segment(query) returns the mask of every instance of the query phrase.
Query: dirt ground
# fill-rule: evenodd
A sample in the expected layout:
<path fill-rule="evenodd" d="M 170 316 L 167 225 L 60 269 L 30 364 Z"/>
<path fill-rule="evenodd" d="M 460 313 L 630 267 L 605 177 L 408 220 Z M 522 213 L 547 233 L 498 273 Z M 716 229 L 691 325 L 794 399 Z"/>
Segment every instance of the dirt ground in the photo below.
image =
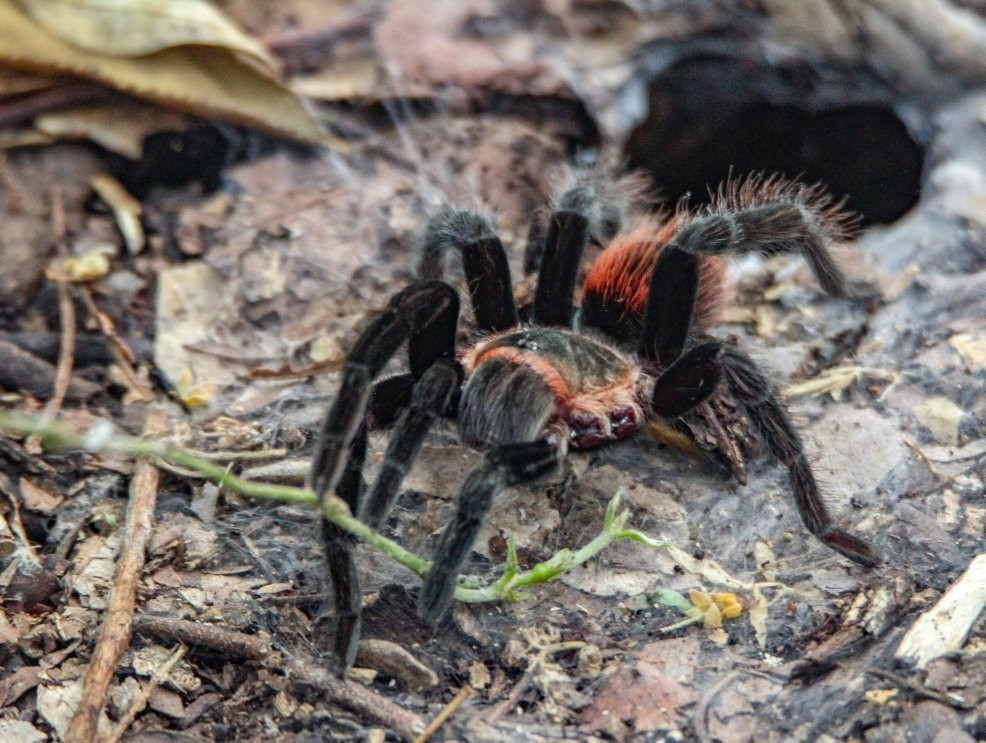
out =
<path fill-rule="evenodd" d="M 857 236 L 832 250 L 846 272 L 879 288 L 879 300 L 852 302 L 827 297 L 800 257 L 736 257 L 728 270 L 736 296 L 712 334 L 752 354 L 784 395 L 836 521 L 878 546 L 887 562 L 870 571 L 850 563 L 807 534 L 789 493 L 787 474 L 748 442 L 747 483 L 645 436 L 571 457 L 553 481 L 500 494 L 465 571 L 484 584 L 501 575 L 509 536 L 524 568 L 599 535 L 607 504 L 619 492 L 633 528 L 677 547 L 672 551 L 624 540 L 516 602 L 461 604 L 436 628 L 414 615 L 419 578 L 368 544 L 357 546 L 364 594 L 363 644 L 349 680 L 335 678 L 332 660 L 333 609 L 317 519 L 309 507 L 247 499 L 161 460 L 141 462 L 114 452 L 46 451 L 36 438 L 0 434 L 0 740 L 397 740 L 422 735 L 449 741 L 986 741 L 986 319 L 986 11 L 972 1 L 556 2 L 228 2 L 218 5 L 246 31 L 264 40 L 348 150 L 293 143 L 226 124 L 216 131 L 223 158 L 192 158 L 174 179 L 153 159 L 134 164 L 87 140 L 0 148 L 0 406 L 40 415 L 51 402 L 69 322 L 73 376 L 56 413 L 76 431 L 109 429 L 180 444 L 249 479 L 300 485 L 348 348 L 390 296 L 414 278 L 425 221 L 448 203 L 481 208 L 496 219 L 522 301 L 532 291 L 523 260 L 529 225 L 581 168 L 608 178 L 643 170 L 666 209 L 729 176 L 764 170 L 824 183 L 861 216 Z M 427 558 L 465 476 L 480 459 L 445 421 L 431 433 L 385 533 Z M 146 557 L 131 588 L 133 633 L 116 662 L 94 672 L 101 627 L 122 608 L 109 593 L 123 572 L 134 508 L 149 502 Z M 140 196 L 145 245 L 128 250 L 118 216 L 93 194 L 93 176 L 110 171 Z M 108 687 L 87 739 L 70 727 L 91 682 L 100 672 Z M 89 281 L 62 282 L 66 256 L 106 256 Z M 734 595 L 743 612 L 717 621 L 696 592 Z M 0 96 L 0 119 L 11 132 L 32 128 L 11 100 Z M 378 469 L 389 436 L 370 437 L 367 477 Z M 695 622 L 661 600 L 670 590 L 697 607 Z"/>

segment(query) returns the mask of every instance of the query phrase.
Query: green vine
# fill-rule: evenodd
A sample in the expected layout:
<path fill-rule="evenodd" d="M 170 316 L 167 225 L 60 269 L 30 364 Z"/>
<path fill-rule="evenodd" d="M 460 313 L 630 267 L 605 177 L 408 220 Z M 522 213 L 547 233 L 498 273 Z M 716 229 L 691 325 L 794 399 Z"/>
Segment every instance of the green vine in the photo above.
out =
<path fill-rule="evenodd" d="M 184 468 L 233 492 L 250 498 L 306 505 L 320 511 L 323 517 L 389 556 L 419 576 L 424 577 L 430 569 L 430 563 L 355 518 L 345 502 L 331 494 L 321 502 L 314 492 L 308 489 L 246 480 L 233 475 L 226 469 L 191 453 L 183 448 L 154 441 L 113 433 L 109 426 L 97 425 L 81 436 L 61 422 L 46 422 L 39 418 L 12 413 L 0 413 L 0 431 L 11 435 L 36 436 L 51 450 L 81 450 L 93 453 L 108 452 L 159 460 Z M 520 570 L 514 539 L 510 537 L 503 575 L 488 585 L 482 586 L 474 579 L 461 578 L 454 595 L 457 600 L 470 604 L 501 600 L 514 601 L 527 597 L 527 587 L 551 581 L 591 559 L 615 541 L 632 540 L 659 549 L 670 548 L 670 544 L 655 540 L 640 532 L 626 527 L 630 512 L 619 509 L 621 496 L 619 491 L 608 504 L 601 533 L 578 550 L 564 549 L 526 570 Z"/>

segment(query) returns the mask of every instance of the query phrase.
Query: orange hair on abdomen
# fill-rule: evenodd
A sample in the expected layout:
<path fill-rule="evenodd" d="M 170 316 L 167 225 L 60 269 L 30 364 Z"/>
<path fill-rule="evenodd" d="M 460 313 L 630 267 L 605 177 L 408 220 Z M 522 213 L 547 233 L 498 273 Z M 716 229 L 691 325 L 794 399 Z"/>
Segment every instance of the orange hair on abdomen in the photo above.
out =
<path fill-rule="evenodd" d="M 583 284 L 583 295 L 596 294 L 604 302 L 622 304 L 626 312 L 638 319 L 643 315 L 651 277 L 661 249 L 686 222 L 687 216 L 679 214 L 668 219 L 652 218 L 641 220 L 629 230 L 616 236 L 607 246 L 592 265 Z M 726 265 L 724 260 L 717 256 L 701 256 L 699 267 L 699 285 L 693 319 L 702 328 L 710 326 L 718 317 L 727 299 L 727 289 L 725 277 Z"/>

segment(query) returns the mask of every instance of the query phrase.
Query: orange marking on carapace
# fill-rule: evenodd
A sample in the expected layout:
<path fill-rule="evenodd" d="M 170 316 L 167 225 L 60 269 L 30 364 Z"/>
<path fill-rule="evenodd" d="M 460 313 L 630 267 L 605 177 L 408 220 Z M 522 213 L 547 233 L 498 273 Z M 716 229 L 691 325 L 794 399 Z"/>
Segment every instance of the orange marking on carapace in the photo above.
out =
<path fill-rule="evenodd" d="M 588 412 L 605 420 L 611 411 L 620 407 L 631 407 L 636 411 L 638 420 L 644 420 L 643 410 L 636 399 L 635 392 L 640 375 L 636 367 L 628 364 L 624 373 L 608 385 L 589 388 L 580 385 L 574 380 L 566 379 L 564 373 L 548 358 L 535 352 L 511 346 L 497 346 L 485 349 L 481 346 L 466 354 L 462 361 L 468 374 L 480 364 L 494 358 L 500 358 L 514 364 L 525 365 L 537 372 L 553 392 L 561 415 L 567 417 L 582 412 Z"/>
<path fill-rule="evenodd" d="M 515 347 L 505 346 L 498 346 L 485 350 L 481 347 L 463 361 L 468 375 L 479 364 L 494 358 L 501 358 L 514 364 L 525 365 L 533 369 L 545 382 L 559 400 L 566 400 L 572 397 L 572 392 L 567 381 L 552 362 L 545 357 Z"/>
<path fill-rule="evenodd" d="M 583 285 L 584 294 L 597 293 L 605 302 L 621 302 L 628 312 L 639 317 L 643 315 L 652 274 L 662 248 L 686 222 L 687 216 L 679 213 L 666 221 L 656 218 L 642 220 L 628 231 L 616 236 L 599 256 L 590 269 Z M 708 327 L 716 320 L 726 301 L 727 288 L 725 280 L 726 262 L 717 256 L 701 256 L 699 266 L 699 284 L 694 313 L 695 322 L 701 327 Z"/>

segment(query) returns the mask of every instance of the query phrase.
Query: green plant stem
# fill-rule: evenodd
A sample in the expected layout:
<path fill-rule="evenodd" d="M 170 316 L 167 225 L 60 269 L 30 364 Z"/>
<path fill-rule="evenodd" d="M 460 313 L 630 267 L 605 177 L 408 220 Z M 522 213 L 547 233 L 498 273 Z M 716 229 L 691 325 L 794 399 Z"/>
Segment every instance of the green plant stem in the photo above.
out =
<path fill-rule="evenodd" d="M 12 413 L 0 413 L 0 430 L 17 435 L 37 435 L 50 449 L 78 449 L 90 452 L 112 452 L 162 460 L 194 472 L 232 492 L 251 498 L 306 505 L 319 510 L 324 518 L 388 555 L 420 577 L 424 577 L 430 569 L 430 563 L 377 532 L 353 516 L 345 502 L 330 493 L 320 504 L 318 496 L 308 489 L 243 480 L 226 469 L 176 446 L 114 433 L 110 428 L 97 426 L 85 435 L 77 434 L 60 422 L 45 422 L 40 419 Z M 519 571 L 513 539 L 509 544 L 507 562 L 502 576 L 489 586 L 477 587 L 466 578 L 467 585 L 457 587 L 454 595 L 457 600 L 472 603 L 519 599 L 526 596 L 525 588 L 552 580 L 592 558 L 615 541 L 629 539 L 656 548 L 670 547 L 637 531 L 624 527 L 630 513 L 618 510 L 620 496 L 618 492 L 609 503 L 601 533 L 575 552 L 565 549 L 524 571 Z"/>

